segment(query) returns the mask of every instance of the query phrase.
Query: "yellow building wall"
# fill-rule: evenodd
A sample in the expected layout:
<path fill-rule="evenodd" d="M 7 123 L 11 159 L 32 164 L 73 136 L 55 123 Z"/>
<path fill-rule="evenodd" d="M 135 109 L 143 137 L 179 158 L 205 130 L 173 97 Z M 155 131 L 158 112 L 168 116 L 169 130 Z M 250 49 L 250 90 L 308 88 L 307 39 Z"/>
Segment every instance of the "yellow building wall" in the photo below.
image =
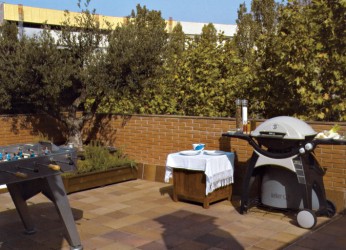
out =
<path fill-rule="evenodd" d="M 66 15 L 65 11 L 32 7 L 21 5 L 3 3 L 3 20 L 14 21 L 16 22 L 21 21 L 24 23 L 41 24 L 47 23 L 48 25 L 61 26 L 66 19 Z M 106 29 L 108 28 L 106 22 L 112 23 L 113 28 L 125 22 L 125 17 L 117 17 L 98 15 L 94 16 L 100 21 L 101 28 Z M 69 12 L 70 23 L 73 25 L 76 25 L 75 18 L 82 14 L 77 12 Z M 171 32 L 173 28 L 177 23 L 176 21 L 171 21 L 167 21 L 167 31 Z M 22 13 L 22 16 L 19 14 Z"/>

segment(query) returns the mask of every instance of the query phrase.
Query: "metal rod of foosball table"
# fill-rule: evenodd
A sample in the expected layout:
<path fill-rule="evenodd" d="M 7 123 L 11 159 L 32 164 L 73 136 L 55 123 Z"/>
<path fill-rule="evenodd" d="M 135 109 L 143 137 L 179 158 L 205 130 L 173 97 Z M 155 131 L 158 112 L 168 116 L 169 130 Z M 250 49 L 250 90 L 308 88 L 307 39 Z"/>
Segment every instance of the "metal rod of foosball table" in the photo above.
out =
<path fill-rule="evenodd" d="M 70 165 L 74 165 L 74 163 L 72 159 L 68 159 L 70 160 L 68 162 L 64 161 L 61 161 L 52 159 L 50 160 L 56 163 L 61 163 Z"/>
<path fill-rule="evenodd" d="M 18 172 L 13 172 L 5 170 L 1 170 L 0 168 L 0 172 L 3 172 L 14 175 L 17 177 L 22 178 L 27 178 L 28 176 L 27 174 L 20 172 L 16 171 Z"/>
<path fill-rule="evenodd" d="M 36 173 L 39 172 L 38 168 L 32 168 L 34 169 L 20 166 L 16 166 L 17 169 L 22 169 L 31 171 Z"/>

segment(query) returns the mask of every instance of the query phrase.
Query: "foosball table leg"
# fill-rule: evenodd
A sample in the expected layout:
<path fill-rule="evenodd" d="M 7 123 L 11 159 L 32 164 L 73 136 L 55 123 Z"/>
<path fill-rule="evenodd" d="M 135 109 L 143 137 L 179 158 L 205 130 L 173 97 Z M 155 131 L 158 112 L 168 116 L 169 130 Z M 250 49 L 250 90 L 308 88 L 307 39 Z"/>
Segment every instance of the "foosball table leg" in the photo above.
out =
<path fill-rule="evenodd" d="M 23 197 L 23 193 L 19 184 L 15 183 L 13 184 L 7 184 L 7 188 L 10 194 L 15 206 L 18 213 L 21 219 L 25 229 L 25 233 L 28 234 L 32 234 L 36 233 L 32 219 L 29 213 L 28 208 L 26 201 L 27 200 Z"/>
<path fill-rule="evenodd" d="M 64 224 L 67 234 L 67 239 L 69 243 L 72 250 L 79 250 L 83 249 L 75 223 L 69 202 L 67 198 L 65 190 L 62 179 L 60 175 L 52 175 L 54 176 L 49 176 L 45 178 L 49 189 L 44 191 L 50 193 L 49 197 L 55 205 L 60 217 Z"/>

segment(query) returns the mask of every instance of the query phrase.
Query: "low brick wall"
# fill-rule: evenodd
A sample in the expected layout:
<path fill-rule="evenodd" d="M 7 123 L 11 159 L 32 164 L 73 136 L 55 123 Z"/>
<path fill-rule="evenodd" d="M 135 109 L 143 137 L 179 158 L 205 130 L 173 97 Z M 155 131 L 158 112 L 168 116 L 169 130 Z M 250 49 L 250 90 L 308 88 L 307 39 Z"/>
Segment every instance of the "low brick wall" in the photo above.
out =
<path fill-rule="evenodd" d="M 89 140 L 98 139 L 103 141 L 107 144 L 121 149 L 130 157 L 139 163 L 139 178 L 162 182 L 164 177 L 166 157 L 170 153 L 193 148 L 192 143 L 202 142 L 206 144 L 206 149 L 215 149 L 236 152 L 235 176 L 234 193 L 240 192 L 242 179 L 246 163 L 253 151 L 246 141 L 222 137 L 221 134 L 235 127 L 235 118 L 210 118 L 178 116 L 140 115 L 125 116 L 111 115 L 104 115 L 88 125 L 84 130 L 84 139 Z M 33 141 L 43 135 L 57 143 L 63 141 L 63 134 L 60 127 L 53 121 L 40 116 L 29 117 L 23 116 L 0 116 L 0 123 L 1 129 L 0 134 L 2 139 L 0 143 L 2 145 Z M 319 145 L 315 151 L 318 160 L 322 167 L 327 170 L 324 180 L 328 198 L 336 203 L 337 207 L 342 209 L 346 207 L 346 146 L 324 145 Z M 329 129 L 335 124 L 332 122 L 307 122 L 318 132 Z M 346 122 L 340 123 L 341 127 L 340 133 L 346 133 Z M 256 121 L 258 125 L 264 121 Z"/>
<path fill-rule="evenodd" d="M 41 139 L 45 139 L 53 141 L 58 144 L 64 143 L 65 140 L 62 127 L 55 120 L 43 115 L 33 115 L 29 116 L 21 115 L 10 115 L 6 116 L 0 116 L 0 145 L 4 146 L 5 145 L 24 143 L 30 142 L 37 141 Z"/>
<path fill-rule="evenodd" d="M 222 137 L 221 134 L 235 127 L 235 119 L 231 118 L 210 118 L 175 116 L 157 116 L 153 115 L 147 116 L 134 115 L 132 116 L 123 118 L 119 116 L 113 116 L 98 125 L 98 133 L 94 135 L 94 138 L 99 138 L 112 144 L 117 147 L 122 148 L 125 153 L 140 163 L 139 173 L 139 177 L 144 179 L 163 182 L 164 177 L 165 165 L 167 154 L 192 148 L 192 143 L 202 142 L 206 144 L 206 149 L 216 149 L 235 152 L 236 154 L 234 194 L 241 193 L 241 181 L 244 174 L 245 166 L 253 151 L 253 149 L 246 141 Z M 315 151 L 318 160 L 323 168 L 327 170 L 324 181 L 328 198 L 336 203 L 339 210 L 346 207 L 346 146 L 324 145 L 319 145 Z M 318 132 L 329 129 L 335 124 L 332 122 L 307 122 Z M 339 123 L 341 126 L 340 134 L 346 132 L 346 123 Z M 96 129 L 89 128 L 84 131 L 88 134 Z M 256 121 L 257 125 L 264 121 Z"/>

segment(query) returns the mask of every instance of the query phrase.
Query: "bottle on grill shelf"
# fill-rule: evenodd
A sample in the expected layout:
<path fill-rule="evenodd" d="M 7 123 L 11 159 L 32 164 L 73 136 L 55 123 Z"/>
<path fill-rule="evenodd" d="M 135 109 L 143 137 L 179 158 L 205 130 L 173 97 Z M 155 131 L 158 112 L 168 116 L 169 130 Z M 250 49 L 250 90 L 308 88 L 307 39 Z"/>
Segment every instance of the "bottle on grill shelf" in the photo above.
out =
<path fill-rule="evenodd" d="M 242 130 L 242 103 L 241 99 L 236 99 L 235 103 L 236 105 L 236 112 L 235 116 L 236 120 L 236 130 L 237 132 L 241 132 Z"/>
<path fill-rule="evenodd" d="M 248 102 L 245 98 L 243 101 L 242 99 L 242 119 L 243 129 L 243 133 L 247 134 L 249 132 L 248 129 Z"/>

